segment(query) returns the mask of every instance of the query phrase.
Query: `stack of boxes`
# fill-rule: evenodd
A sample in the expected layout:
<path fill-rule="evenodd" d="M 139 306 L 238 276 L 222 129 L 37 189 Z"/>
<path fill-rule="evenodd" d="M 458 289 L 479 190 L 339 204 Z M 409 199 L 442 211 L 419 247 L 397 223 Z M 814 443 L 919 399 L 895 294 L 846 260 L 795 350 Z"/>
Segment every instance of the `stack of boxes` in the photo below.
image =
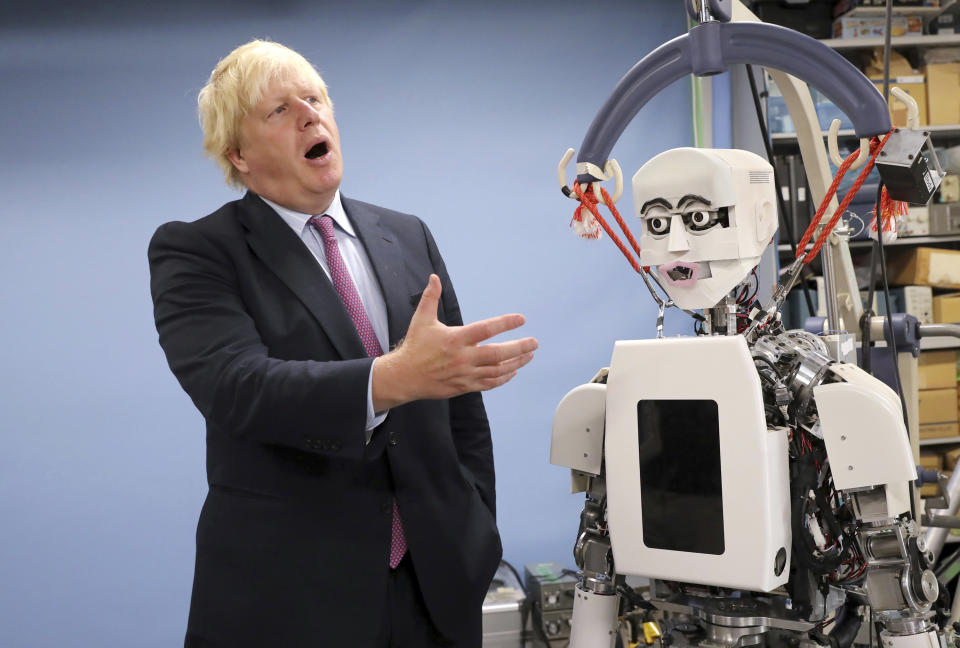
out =
<path fill-rule="evenodd" d="M 953 350 L 925 351 L 920 354 L 918 366 L 919 408 L 919 439 L 936 439 L 960 436 L 958 420 L 958 385 L 957 352 Z M 918 462 L 921 467 L 940 472 L 951 472 L 960 457 L 960 447 L 945 445 L 930 445 L 921 448 Z M 935 497 L 939 495 L 937 484 L 926 484 L 919 489 L 921 497 Z"/>
<path fill-rule="evenodd" d="M 919 402 L 919 439 L 957 437 L 960 433 L 958 422 L 957 357 L 956 350 L 943 350 L 941 351 L 925 351 L 920 354 L 918 372 Z M 942 464 L 931 467 L 943 468 Z"/>

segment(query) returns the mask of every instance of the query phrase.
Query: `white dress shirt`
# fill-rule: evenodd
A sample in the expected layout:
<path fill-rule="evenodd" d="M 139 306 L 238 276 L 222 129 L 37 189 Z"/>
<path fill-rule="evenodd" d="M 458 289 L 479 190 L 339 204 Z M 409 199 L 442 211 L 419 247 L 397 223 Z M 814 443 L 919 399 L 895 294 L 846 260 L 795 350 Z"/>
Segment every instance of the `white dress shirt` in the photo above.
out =
<path fill-rule="evenodd" d="M 340 253 L 361 299 L 364 308 L 382 350 L 387 351 L 389 341 L 386 305 L 371 262 L 344 210 L 338 190 L 325 214 L 331 217 L 335 225 L 334 230 Z M 297 212 L 260 196 L 267 204 L 275 210 L 305 244 L 327 276 L 331 277 L 320 233 L 308 222 L 313 215 Z M 368 382 L 366 430 L 366 439 L 368 443 L 373 429 L 382 423 L 388 412 L 374 413 L 372 397 L 372 382 L 373 366 L 372 364 Z"/>

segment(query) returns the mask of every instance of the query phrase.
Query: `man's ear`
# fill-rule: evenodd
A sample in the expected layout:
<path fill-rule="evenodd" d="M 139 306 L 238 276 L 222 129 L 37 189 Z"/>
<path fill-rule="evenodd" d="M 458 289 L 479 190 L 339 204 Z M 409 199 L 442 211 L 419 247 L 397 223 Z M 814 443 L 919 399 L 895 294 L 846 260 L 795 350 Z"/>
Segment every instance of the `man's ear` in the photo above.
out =
<path fill-rule="evenodd" d="M 246 161 L 243 156 L 241 151 L 237 148 L 227 149 L 226 156 L 241 174 L 249 172 L 249 168 Z"/>

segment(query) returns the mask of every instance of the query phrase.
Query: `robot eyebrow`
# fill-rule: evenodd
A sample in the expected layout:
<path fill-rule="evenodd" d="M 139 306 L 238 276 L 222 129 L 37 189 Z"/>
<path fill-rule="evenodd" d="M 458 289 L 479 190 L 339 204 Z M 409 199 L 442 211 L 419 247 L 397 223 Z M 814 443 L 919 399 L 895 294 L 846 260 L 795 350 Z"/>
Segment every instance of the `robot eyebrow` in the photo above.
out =
<path fill-rule="evenodd" d="M 695 202 L 699 202 L 707 206 L 711 205 L 710 201 L 700 196 L 693 194 L 689 194 L 682 197 L 678 202 L 678 209 L 683 209 L 688 203 Z"/>
<path fill-rule="evenodd" d="M 643 204 L 640 210 L 640 214 L 645 214 L 648 209 L 653 206 L 659 205 L 663 207 L 668 210 L 672 209 L 672 205 L 664 198 L 658 198 L 660 197 L 649 200 Z"/>

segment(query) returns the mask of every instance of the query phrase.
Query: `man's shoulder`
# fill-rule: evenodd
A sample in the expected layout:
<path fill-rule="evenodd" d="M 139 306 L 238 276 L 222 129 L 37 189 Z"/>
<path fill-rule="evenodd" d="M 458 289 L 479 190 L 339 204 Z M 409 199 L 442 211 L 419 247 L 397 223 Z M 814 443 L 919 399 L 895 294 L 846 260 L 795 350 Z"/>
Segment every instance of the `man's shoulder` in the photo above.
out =
<path fill-rule="evenodd" d="M 407 213 L 391 209 L 371 203 L 347 197 L 341 195 L 341 200 L 345 210 L 349 216 L 354 217 L 365 215 L 377 217 L 391 225 L 398 225 L 402 226 L 407 225 L 422 227 L 422 222 L 417 216 Z"/>
<path fill-rule="evenodd" d="M 192 221 L 170 221 L 159 226 L 154 233 L 149 244 L 149 250 L 159 247 L 188 248 L 216 248 L 231 249 L 242 243 L 245 237 L 244 228 L 241 222 L 241 214 L 249 209 L 248 196 L 226 203 L 211 213 Z"/>
<path fill-rule="evenodd" d="M 216 210 L 192 221 L 171 221 L 163 224 L 157 229 L 173 229 L 194 232 L 198 234 L 210 232 L 222 232 L 226 230 L 239 228 L 238 214 L 245 209 L 244 203 L 246 198 L 240 198 L 226 203 Z"/>

